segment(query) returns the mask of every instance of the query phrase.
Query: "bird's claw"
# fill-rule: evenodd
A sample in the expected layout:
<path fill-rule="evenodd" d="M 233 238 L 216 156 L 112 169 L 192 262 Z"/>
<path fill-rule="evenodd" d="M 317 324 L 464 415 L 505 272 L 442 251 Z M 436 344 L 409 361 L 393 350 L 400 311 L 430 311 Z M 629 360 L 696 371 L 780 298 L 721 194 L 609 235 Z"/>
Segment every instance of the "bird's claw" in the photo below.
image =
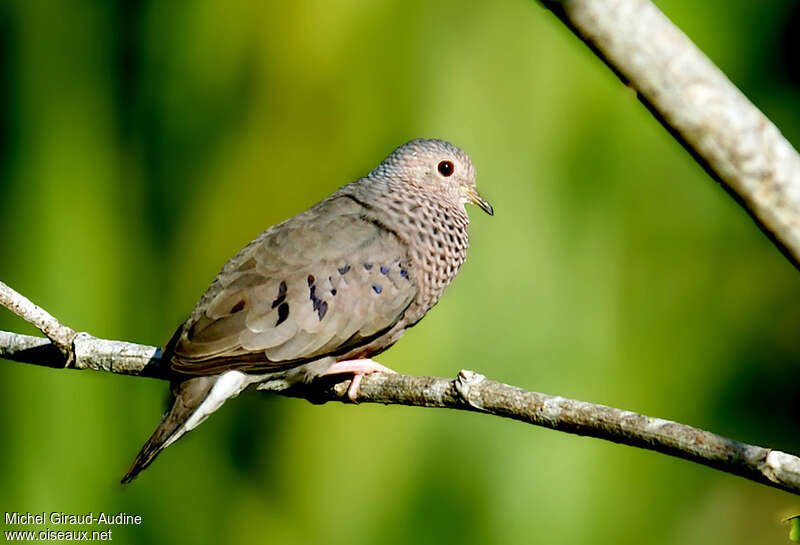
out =
<path fill-rule="evenodd" d="M 357 403 L 358 392 L 363 376 L 369 374 L 377 372 L 392 374 L 396 374 L 395 371 L 385 366 L 370 359 L 358 359 L 354 360 L 347 360 L 336 362 L 329 367 L 321 376 L 327 376 L 337 374 L 354 374 L 347 391 L 347 396 L 353 403 Z"/>

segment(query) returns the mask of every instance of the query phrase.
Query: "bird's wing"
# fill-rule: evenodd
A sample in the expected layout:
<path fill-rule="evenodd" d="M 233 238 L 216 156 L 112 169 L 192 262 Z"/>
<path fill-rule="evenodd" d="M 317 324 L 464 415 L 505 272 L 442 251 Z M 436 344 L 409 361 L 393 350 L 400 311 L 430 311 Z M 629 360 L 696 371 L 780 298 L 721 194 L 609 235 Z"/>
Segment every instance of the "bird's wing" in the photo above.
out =
<path fill-rule="evenodd" d="M 346 195 L 326 201 L 266 231 L 231 260 L 224 268 L 170 344 L 173 368 L 183 373 L 210 374 L 233 368 L 252 370 L 280 365 L 295 365 L 324 357 L 343 354 L 372 341 L 392 328 L 402 317 L 417 293 L 413 269 L 405 246 L 395 233 L 373 218 L 368 208 Z"/>

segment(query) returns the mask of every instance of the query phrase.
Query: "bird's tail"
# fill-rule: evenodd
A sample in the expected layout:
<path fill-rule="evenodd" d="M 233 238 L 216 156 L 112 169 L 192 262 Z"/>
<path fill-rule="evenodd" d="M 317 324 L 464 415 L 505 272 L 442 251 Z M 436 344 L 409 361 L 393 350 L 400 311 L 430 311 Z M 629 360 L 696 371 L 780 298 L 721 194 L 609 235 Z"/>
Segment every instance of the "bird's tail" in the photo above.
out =
<path fill-rule="evenodd" d="M 139 452 L 130 468 L 121 480 L 123 484 L 131 482 L 140 472 L 150 465 L 160 452 L 198 424 L 217 408 L 221 403 L 203 415 L 197 415 L 207 399 L 219 377 L 215 375 L 198 377 L 174 383 L 172 387 L 172 400 L 170 408 L 166 411 L 155 430 Z"/>

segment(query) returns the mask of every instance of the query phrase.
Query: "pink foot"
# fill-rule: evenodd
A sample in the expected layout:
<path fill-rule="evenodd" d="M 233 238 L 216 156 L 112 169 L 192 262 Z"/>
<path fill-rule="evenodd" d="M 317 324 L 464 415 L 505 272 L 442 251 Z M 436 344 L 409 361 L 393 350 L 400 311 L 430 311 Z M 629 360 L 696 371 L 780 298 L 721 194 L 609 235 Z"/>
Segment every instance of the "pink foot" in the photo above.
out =
<path fill-rule="evenodd" d="M 350 385 L 348 388 L 347 395 L 350 400 L 355 403 L 361 381 L 363 376 L 371 373 L 378 372 L 392 374 L 397 374 L 393 370 L 378 363 L 370 359 L 357 359 L 353 360 L 338 361 L 331 365 L 321 376 L 325 376 L 337 374 L 354 374 Z"/>

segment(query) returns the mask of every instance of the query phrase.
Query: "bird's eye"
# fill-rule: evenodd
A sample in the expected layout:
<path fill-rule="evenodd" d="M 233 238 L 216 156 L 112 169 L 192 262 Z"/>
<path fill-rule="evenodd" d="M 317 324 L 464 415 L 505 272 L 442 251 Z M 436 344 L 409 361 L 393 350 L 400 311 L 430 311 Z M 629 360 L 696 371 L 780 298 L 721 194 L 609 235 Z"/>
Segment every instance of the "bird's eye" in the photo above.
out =
<path fill-rule="evenodd" d="M 442 161 L 438 164 L 438 170 L 441 175 L 445 177 L 448 177 L 452 175 L 454 170 L 454 164 L 450 161 L 446 160 Z"/>

